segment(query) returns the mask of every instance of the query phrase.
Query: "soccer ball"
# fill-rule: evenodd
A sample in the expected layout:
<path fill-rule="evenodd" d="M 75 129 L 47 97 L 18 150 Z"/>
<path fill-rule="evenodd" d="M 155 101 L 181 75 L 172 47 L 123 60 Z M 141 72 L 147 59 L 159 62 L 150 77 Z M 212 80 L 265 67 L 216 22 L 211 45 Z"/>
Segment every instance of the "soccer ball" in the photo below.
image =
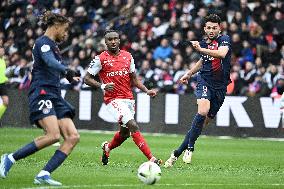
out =
<path fill-rule="evenodd" d="M 160 180 L 161 176 L 161 170 L 159 166 L 155 163 L 148 161 L 149 162 L 145 162 L 139 166 L 138 170 L 138 174 L 137 174 L 140 181 L 141 181 L 145 184 L 151 185 L 156 183 L 156 182 Z"/>

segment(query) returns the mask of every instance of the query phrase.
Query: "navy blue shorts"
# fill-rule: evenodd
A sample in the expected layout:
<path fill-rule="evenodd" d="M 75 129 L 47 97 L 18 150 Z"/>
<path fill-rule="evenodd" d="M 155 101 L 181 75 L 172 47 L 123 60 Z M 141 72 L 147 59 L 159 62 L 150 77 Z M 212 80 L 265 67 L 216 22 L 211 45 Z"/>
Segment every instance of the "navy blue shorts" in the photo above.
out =
<path fill-rule="evenodd" d="M 37 95 L 35 94 L 30 96 L 29 101 L 30 116 L 30 120 L 32 124 L 37 124 L 38 126 L 38 120 L 40 120 L 44 118 L 49 116 L 54 115 L 59 119 L 65 118 L 67 117 L 72 119 L 75 115 L 75 111 L 74 107 L 65 100 L 59 95 L 57 94 L 48 93 L 46 94 Z"/>
<path fill-rule="evenodd" d="M 214 118 L 222 105 L 224 101 L 226 93 L 226 89 L 214 89 L 208 86 L 206 83 L 202 82 L 198 82 L 195 94 L 198 100 L 204 98 L 209 100 L 210 102 L 210 109 L 207 116 L 212 119 Z"/>

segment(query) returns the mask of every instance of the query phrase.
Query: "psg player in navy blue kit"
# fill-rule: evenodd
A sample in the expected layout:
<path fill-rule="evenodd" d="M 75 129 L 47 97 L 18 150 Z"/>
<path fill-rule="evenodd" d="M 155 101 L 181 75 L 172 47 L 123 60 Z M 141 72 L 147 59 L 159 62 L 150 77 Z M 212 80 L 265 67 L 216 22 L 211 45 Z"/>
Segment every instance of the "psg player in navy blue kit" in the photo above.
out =
<path fill-rule="evenodd" d="M 32 80 L 29 93 L 29 100 L 30 118 L 31 122 L 37 125 L 43 129 L 46 134 L 35 139 L 30 143 L 24 146 L 13 153 L 9 154 L 5 154 L 1 156 L 0 173 L 0 177 L 6 178 L 10 169 L 15 162 L 59 141 L 61 134 L 64 139 L 64 141 L 45 166 L 34 179 L 35 184 L 61 185 L 61 183 L 52 179 L 50 175 L 55 169 L 59 167 L 71 152 L 72 150 L 79 141 L 79 135 L 72 120 L 74 116 L 75 112 L 73 107 L 61 97 L 60 80 L 60 76 L 65 76 L 69 82 L 78 82 L 80 78 L 78 73 L 69 69 L 61 63 L 61 56 L 58 48 L 57 43 L 64 41 L 66 39 L 69 26 L 69 21 L 66 17 L 46 11 L 41 20 L 47 25 L 47 28 L 45 34 L 37 39 L 32 50 L 34 62 L 32 73 Z"/>
<path fill-rule="evenodd" d="M 201 133 L 204 125 L 208 124 L 209 120 L 214 118 L 222 105 L 225 98 L 227 85 L 231 82 L 229 77 L 230 73 L 231 45 L 230 37 L 226 35 L 221 35 L 220 25 L 221 21 L 219 16 L 215 14 L 209 14 L 205 19 L 205 25 L 204 30 L 207 38 L 200 42 L 196 41 L 190 41 L 195 49 L 200 52 L 201 57 L 194 67 L 185 74 L 180 80 L 181 83 L 187 84 L 190 77 L 194 74 L 198 72 L 197 81 L 198 82 L 195 94 L 197 98 L 198 111 L 192 122 L 191 128 L 186 135 L 184 140 L 178 149 L 173 151 L 169 159 L 165 163 L 164 167 L 172 167 L 180 155 L 184 152 L 183 161 L 186 163 L 191 163 L 192 156 L 194 149 L 194 144 Z"/>

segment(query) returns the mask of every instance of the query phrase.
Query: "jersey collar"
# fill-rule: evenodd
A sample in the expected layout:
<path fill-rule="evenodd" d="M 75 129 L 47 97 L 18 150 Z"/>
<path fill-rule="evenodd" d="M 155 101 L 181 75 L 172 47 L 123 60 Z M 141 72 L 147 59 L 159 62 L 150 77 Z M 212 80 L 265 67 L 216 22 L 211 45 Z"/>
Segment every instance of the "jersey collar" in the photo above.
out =
<path fill-rule="evenodd" d="M 120 55 L 121 54 L 121 50 L 119 48 L 119 51 L 117 55 L 113 54 L 107 50 L 106 49 L 106 53 L 110 56 L 115 56 L 115 57 Z"/>
<path fill-rule="evenodd" d="M 213 39 L 212 40 L 207 37 L 206 39 L 205 37 L 205 40 L 207 44 L 211 44 L 214 40 L 218 39 L 221 35 L 222 34 L 219 34 Z"/>

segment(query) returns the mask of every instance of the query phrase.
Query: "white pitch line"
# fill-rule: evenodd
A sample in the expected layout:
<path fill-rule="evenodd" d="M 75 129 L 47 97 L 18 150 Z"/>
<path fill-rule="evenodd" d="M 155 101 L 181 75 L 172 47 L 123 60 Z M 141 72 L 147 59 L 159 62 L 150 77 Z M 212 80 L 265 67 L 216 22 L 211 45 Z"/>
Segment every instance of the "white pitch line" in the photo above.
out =
<path fill-rule="evenodd" d="M 24 189 L 43 189 L 62 188 L 84 188 L 103 187 L 138 187 L 145 186 L 142 184 L 98 184 L 96 185 L 69 185 L 56 187 L 54 186 L 49 186 L 35 187 L 21 188 Z M 181 186 L 284 186 L 284 182 L 283 184 L 278 183 L 272 184 L 257 184 L 247 183 L 237 184 L 233 184 L 211 183 L 204 184 L 198 183 L 185 183 L 183 184 L 156 184 L 154 185 L 161 186 L 176 186 L 174 187 Z"/>
<path fill-rule="evenodd" d="M 215 138 L 224 140 L 237 139 L 242 139 L 255 140 L 270 141 L 283 142 L 284 140 L 284 138 L 271 138 L 253 137 L 241 138 L 229 136 L 213 136 L 201 135 L 202 138 Z M 111 131 L 97 130 L 79 129 L 79 132 L 86 133 L 103 134 L 113 134 L 117 131 Z M 143 131 L 143 135 L 150 136 L 163 136 L 172 137 L 185 136 L 181 134 L 176 134 L 158 133 L 144 133 Z"/>

